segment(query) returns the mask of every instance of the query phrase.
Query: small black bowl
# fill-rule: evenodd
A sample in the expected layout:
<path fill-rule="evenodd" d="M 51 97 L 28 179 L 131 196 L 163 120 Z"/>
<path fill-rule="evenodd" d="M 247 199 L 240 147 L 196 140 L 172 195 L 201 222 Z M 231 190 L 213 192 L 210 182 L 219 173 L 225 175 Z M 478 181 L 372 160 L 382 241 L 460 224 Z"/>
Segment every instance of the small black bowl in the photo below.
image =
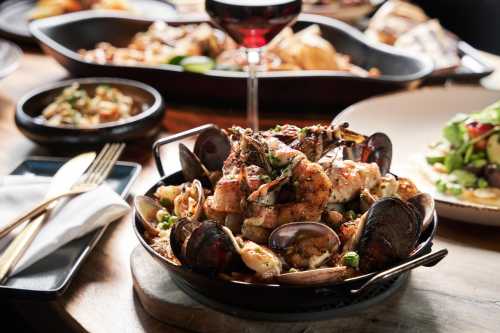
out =
<path fill-rule="evenodd" d="M 334 305 L 354 303 L 365 298 L 365 294 L 353 295 L 350 289 L 357 289 L 375 275 L 375 272 L 348 279 L 340 283 L 321 285 L 292 285 L 264 284 L 230 281 L 215 277 L 211 277 L 195 272 L 184 266 L 177 266 L 157 253 L 144 239 L 144 227 L 135 211 L 133 228 L 138 240 L 151 256 L 166 268 L 174 281 L 183 292 L 189 290 L 191 295 L 202 303 L 211 304 L 202 300 L 207 299 L 214 303 L 223 304 L 233 309 L 244 309 L 244 311 L 257 311 L 275 315 L 290 312 L 299 313 L 311 311 L 311 309 L 321 309 L 330 307 Z M 430 252 L 432 248 L 432 240 L 436 232 L 438 221 L 435 213 L 433 220 L 429 227 L 422 234 L 418 242 L 417 250 L 411 255 L 411 259 L 417 258 Z M 145 193 L 151 197 L 160 185 L 181 185 L 185 180 L 180 171 L 163 178 Z"/>
<path fill-rule="evenodd" d="M 84 78 L 56 82 L 34 90 L 27 94 L 18 102 L 15 117 L 15 121 L 18 128 L 26 137 L 35 142 L 44 145 L 62 144 L 81 145 L 95 145 L 110 142 L 127 142 L 152 137 L 158 132 L 165 110 L 163 100 L 159 92 L 150 86 L 139 82 L 125 79 L 103 78 Z M 124 120 L 100 124 L 91 127 L 81 128 L 65 125 L 55 126 L 44 123 L 39 117 L 44 108 L 52 102 L 64 89 L 76 82 L 92 96 L 96 85 L 106 84 L 119 89 L 125 94 L 132 97 L 136 103 L 142 105 L 143 112 Z"/>

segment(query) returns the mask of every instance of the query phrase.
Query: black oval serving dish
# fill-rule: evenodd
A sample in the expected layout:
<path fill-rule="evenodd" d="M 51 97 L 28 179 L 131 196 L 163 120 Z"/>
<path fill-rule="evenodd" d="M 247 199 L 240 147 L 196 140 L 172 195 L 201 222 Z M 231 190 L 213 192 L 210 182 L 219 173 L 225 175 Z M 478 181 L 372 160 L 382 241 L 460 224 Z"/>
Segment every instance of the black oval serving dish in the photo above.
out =
<path fill-rule="evenodd" d="M 351 293 L 351 289 L 356 289 L 377 273 L 372 273 L 348 279 L 341 283 L 327 285 L 305 286 L 280 285 L 276 284 L 256 284 L 224 280 L 219 278 L 202 275 L 182 266 L 177 266 L 160 255 L 151 248 L 143 238 L 144 229 L 136 212 L 133 227 L 136 235 L 142 245 L 152 257 L 166 267 L 175 283 L 179 285 L 182 290 L 191 290 L 194 294 L 201 295 L 205 298 L 227 305 L 254 311 L 265 312 L 295 312 L 308 311 L 312 308 L 318 308 L 345 301 L 346 299 L 363 298 L 363 294 L 355 295 Z M 431 224 L 420 237 L 417 249 L 411 258 L 419 257 L 430 252 L 432 247 L 432 240 L 435 234 L 438 222 L 436 213 Z M 147 191 L 146 195 L 152 196 L 157 187 L 164 185 L 177 185 L 184 182 L 184 177 L 180 171 L 163 178 Z"/>
<path fill-rule="evenodd" d="M 162 91 L 169 91 L 169 98 L 188 101 L 220 102 L 243 106 L 246 99 L 246 73 L 214 70 L 201 74 L 182 71 L 181 67 L 173 65 L 151 66 L 123 66 L 108 64 L 103 65 L 84 61 L 78 53 L 78 49 L 91 49 L 99 42 L 105 41 L 120 46 L 126 46 L 135 33 L 146 30 L 153 21 L 134 18 L 120 14 L 80 12 L 36 21 L 30 25 L 31 32 L 39 42 L 43 50 L 54 58 L 71 73 L 77 76 L 113 76 L 137 79 L 150 84 Z M 259 90 L 261 106 L 293 106 L 299 113 L 301 107 L 327 107 L 330 113 L 333 108 L 341 108 L 370 96 L 418 85 L 420 81 L 432 72 L 431 62 L 384 45 L 376 45 L 367 41 L 362 33 L 346 24 L 331 18 L 312 15 L 300 15 L 292 29 L 300 30 L 312 24 L 318 24 L 321 28 L 323 37 L 331 42 L 338 51 L 351 56 L 353 63 L 364 68 L 378 67 L 384 75 L 376 78 L 362 78 L 346 73 L 330 71 L 285 71 L 260 73 Z M 206 17 L 168 20 L 167 23 L 175 25 L 206 22 Z"/>
<path fill-rule="evenodd" d="M 15 122 L 20 131 L 31 140 L 37 143 L 47 145 L 56 144 L 89 145 L 101 144 L 107 142 L 127 142 L 154 136 L 158 130 L 165 112 L 163 100 L 159 92 L 155 89 L 143 83 L 131 80 L 110 78 L 88 78 L 84 79 L 75 79 L 56 82 L 34 90 L 27 94 L 18 102 L 15 115 Z M 79 83 L 82 88 L 93 94 L 95 87 L 100 84 L 106 84 L 119 89 L 125 94 L 131 96 L 135 102 L 142 106 L 142 112 L 127 119 L 106 123 L 84 128 L 79 128 L 71 126 L 54 126 L 46 124 L 39 117 L 44 108 L 54 100 L 63 90 L 75 82 Z"/>
<path fill-rule="evenodd" d="M 29 14 L 35 7 L 37 0 L 0 0 L 0 35 L 18 42 L 28 44 L 36 44 L 36 40 L 31 34 L 29 30 Z M 138 14 L 146 15 L 149 17 L 161 17 L 163 18 L 176 15 L 173 5 L 161 0 L 128 0 L 139 12 Z"/>

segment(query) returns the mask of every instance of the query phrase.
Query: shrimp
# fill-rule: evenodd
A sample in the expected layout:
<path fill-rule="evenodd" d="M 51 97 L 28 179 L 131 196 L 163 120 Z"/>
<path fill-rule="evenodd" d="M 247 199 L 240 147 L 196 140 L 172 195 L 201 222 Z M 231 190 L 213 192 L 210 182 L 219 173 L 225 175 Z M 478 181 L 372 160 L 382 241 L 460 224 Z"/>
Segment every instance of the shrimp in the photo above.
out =
<path fill-rule="evenodd" d="M 376 163 L 370 163 L 356 162 L 349 160 L 328 160 L 324 159 L 319 162 L 331 181 L 333 186 L 329 200 L 329 203 L 345 203 L 356 197 L 365 188 L 370 189 L 378 183 L 381 177 L 380 170 Z"/>
<path fill-rule="evenodd" d="M 269 183 L 263 185 L 257 190 L 250 194 L 247 200 L 249 200 L 248 217 L 243 223 L 266 228 L 273 229 L 279 225 L 290 222 L 299 221 L 319 221 L 329 199 L 332 188 L 332 183 L 320 165 L 310 161 L 300 153 L 292 161 L 282 176 Z M 284 199 L 284 203 L 279 202 Z"/>
<path fill-rule="evenodd" d="M 234 168 L 229 172 L 225 173 L 221 179 L 216 183 L 213 196 L 209 197 L 205 211 L 213 211 L 221 213 L 243 213 L 244 203 L 246 196 L 246 190 L 247 186 L 245 181 L 246 179 L 245 169 L 243 166 L 239 168 Z"/>

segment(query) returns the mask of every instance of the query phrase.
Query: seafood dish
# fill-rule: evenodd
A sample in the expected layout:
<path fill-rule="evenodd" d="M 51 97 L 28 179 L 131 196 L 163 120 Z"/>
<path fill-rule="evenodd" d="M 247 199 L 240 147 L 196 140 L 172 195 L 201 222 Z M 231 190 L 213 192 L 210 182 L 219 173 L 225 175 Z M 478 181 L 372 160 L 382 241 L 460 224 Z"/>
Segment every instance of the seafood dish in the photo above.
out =
<path fill-rule="evenodd" d="M 379 132 L 368 137 L 354 132 L 345 123 L 331 126 L 318 125 L 301 128 L 291 125 L 280 125 L 265 131 L 254 131 L 235 126 L 225 130 L 212 127 L 200 132 L 192 151 L 180 142 L 179 157 L 185 182 L 179 185 L 162 184 L 148 196 L 136 196 L 135 201 L 136 215 L 143 227 L 143 238 L 153 250 L 172 265 L 181 266 L 200 274 L 224 280 L 254 283 L 289 285 L 319 285 L 340 283 L 350 278 L 385 269 L 408 258 L 417 251 L 419 238 L 433 221 L 434 203 L 432 197 L 419 191 L 411 180 L 395 176 L 389 172 L 392 156 L 392 143 L 385 134 Z"/>
<path fill-rule="evenodd" d="M 115 122 L 129 118 L 141 112 L 141 108 L 134 101 L 132 97 L 124 94 L 120 89 L 104 84 L 97 85 L 94 90 L 94 95 L 90 96 L 86 90 L 81 88 L 79 84 L 76 82 L 66 88 L 48 105 L 43 110 L 39 118 L 44 123 L 48 125 L 57 126 L 89 127 L 95 125 L 104 123 Z"/>
<path fill-rule="evenodd" d="M 442 27 L 438 20 L 429 18 L 421 8 L 410 3 L 397 0 L 389 0 L 371 18 L 365 34 L 372 40 L 397 47 L 412 52 L 422 53 L 430 57 L 434 61 L 435 71 L 440 72 L 447 72 L 452 71 L 461 65 L 458 46 L 459 41 L 457 37 Z"/>
<path fill-rule="evenodd" d="M 500 207 L 500 100 L 478 112 L 467 114 L 457 114 L 445 124 L 442 132 L 443 138 L 439 141 L 430 145 L 426 158 L 426 163 L 422 163 L 421 170 L 425 177 L 433 182 L 439 192 L 456 197 L 461 200 L 497 207 Z"/>
<path fill-rule="evenodd" d="M 38 0 L 34 8 L 29 14 L 29 20 L 39 19 L 83 10 L 94 9 L 116 10 L 123 11 L 129 11 L 133 9 L 127 0 Z"/>
<path fill-rule="evenodd" d="M 137 33 L 127 47 L 118 47 L 106 42 L 98 43 L 94 49 L 89 50 L 81 49 L 79 52 L 84 61 L 101 64 L 160 66 L 166 64 L 182 66 L 183 70 L 202 73 L 214 69 L 218 70 L 245 71 L 248 67 L 244 51 L 226 34 L 206 23 L 174 26 L 161 21 L 156 21 L 144 32 Z M 353 64 L 349 56 L 337 52 L 332 44 L 321 36 L 321 28 L 315 24 L 295 33 L 290 27 L 285 29 L 267 46 L 262 58 L 261 71 L 281 71 L 326 70 L 346 72 L 363 77 L 375 77 L 381 74 L 377 68 L 371 68 L 367 70 Z"/>

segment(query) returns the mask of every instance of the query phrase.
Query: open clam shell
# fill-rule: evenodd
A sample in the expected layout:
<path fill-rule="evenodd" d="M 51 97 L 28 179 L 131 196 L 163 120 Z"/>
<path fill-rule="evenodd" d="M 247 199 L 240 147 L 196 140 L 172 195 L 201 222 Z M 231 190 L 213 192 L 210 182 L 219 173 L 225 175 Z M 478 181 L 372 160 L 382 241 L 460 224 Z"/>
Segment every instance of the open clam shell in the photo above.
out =
<path fill-rule="evenodd" d="M 156 228 L 157 222 L 156 216 L 158 211 L 164 208 L 156 202 L 157 201 L 147 196 L 139 195 L 134 198 L 134 208 L 138 214 L 139 218 L 145 229 L 151 236 L 156 236 L 159 234 L 159 230 Z"/>
<path fill-rule="evenodd" d="M 276 278 L 277 281 L 284 284 L 303 285 L 315 285 L 335 283 L 339 283 L 352 276 L 353 272 L 353 269 L 345 266 L 339 266 L 335 267 L 330 267 L 304 271 L 286 273 L 278 275 Z"/>
<path fill-rule="evenodd" d="M 281 254 L 289 266 L 301 269 L 312 269 L 318 267 L 330 258 L 332 254 L 336 253 L 340 245 L 340 240 L 336 233 L 329 227 L 324 224 L 315 222 L 294 222 L 285 224 L 275 229 L 269 236 L 268 246 L 276 252 Z M 306 246 L 309 250 L 305 251 Z"/>

